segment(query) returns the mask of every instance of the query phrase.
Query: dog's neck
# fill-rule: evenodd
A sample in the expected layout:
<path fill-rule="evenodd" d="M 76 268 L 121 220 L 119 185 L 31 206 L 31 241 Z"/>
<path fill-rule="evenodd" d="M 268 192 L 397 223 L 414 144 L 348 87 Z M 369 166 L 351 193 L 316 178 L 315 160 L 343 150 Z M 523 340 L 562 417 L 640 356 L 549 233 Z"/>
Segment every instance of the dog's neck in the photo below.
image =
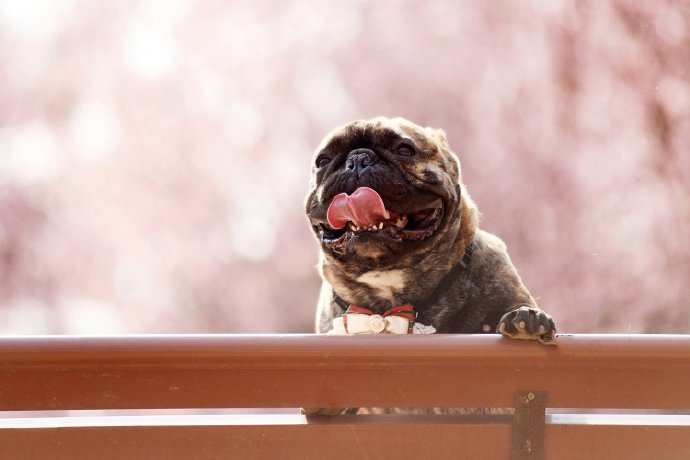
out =
<path fill-rule="evenodd" d="M 381 312 L 398 305 L 411 303 L 417 311 L 421 311 L 435 303 L 452 281 L 457 279 L 463 271 L 468 270 L 473 254 L 472 245 L 468 245 L 461 259 L 446 266 L 433 265 L 429 270 L 422 272 L 420 268 L 423 264 L 401 268 L 377 268 L 356 272 L 345 270 L 335 264 L 330 264 L 324 259 L 322 266 L 323 275 L 333 288 L 334 300 L 341 309 L 345 309 L 350 305 L 357 305 Z M 408 280 L 426 279 L 427 283 L 412 283 Z"/>

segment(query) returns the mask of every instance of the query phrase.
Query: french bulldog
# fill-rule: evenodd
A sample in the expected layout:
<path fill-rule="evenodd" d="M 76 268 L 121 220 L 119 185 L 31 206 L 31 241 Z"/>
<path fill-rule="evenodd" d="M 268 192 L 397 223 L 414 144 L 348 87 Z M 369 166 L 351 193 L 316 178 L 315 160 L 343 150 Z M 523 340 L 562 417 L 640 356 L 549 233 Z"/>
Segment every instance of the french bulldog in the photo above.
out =
<path fill-rule="evenodd" d="M 460 162 L 450 148 L 444 131 L 416 125 L 404 118 L 379 118 L 355 121 L 335 129 L 324 138 L 314 155 L 310 188 L 306 201 L 306 213 L 321 250 L 318 268 L 323 280 L 316 318 L 316 328 L 318 333 L 499 333 L 511 338 L 536 340 L 546 344 L 555 344 L 556 327 L 552 317 L 540 309 L 509 258 L 504 242 L 496 236 L 480 229 L 478 210 L 461 179 Z"/>

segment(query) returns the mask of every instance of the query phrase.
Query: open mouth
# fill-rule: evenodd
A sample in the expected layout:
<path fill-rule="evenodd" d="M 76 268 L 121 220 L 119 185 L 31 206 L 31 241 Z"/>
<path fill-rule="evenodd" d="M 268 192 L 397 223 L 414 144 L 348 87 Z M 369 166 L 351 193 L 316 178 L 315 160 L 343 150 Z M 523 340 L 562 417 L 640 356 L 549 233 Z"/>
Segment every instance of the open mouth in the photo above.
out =
<path fill-rule="evenodd" d="M 416 241 L 423 240 L 431 236 L 438 228 L 443 216 L 443 206 L 440 199 L 431 206 L 411 213 L 403 214 L 388 210 L 389 218 L 383 218 L 369 226 L 358 226 L 350 220 L 342 229 L 335 229 L 325 223 L 315 226 L 320 239 L 326 246 L 334 249 L 341 248 L 354 238 L 362 236 L 373 236 L 390 239 L 396 241 Z"/>

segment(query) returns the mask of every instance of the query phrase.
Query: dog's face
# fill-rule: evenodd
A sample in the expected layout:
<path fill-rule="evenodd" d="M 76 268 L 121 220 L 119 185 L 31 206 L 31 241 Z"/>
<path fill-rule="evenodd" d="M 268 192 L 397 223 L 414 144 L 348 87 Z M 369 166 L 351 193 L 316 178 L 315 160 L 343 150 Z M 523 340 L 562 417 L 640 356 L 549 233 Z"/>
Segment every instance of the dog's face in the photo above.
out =
<path fill-rule="evenodd" d="M 476 212 L 469 198 L 464 199 L 460 182 L 460 167 L 456 157 L 449 149 L 443 131 L 418 126 L 404 119 L 375 118 L 367 121 L 356 121 L 334 130 L 322 141 L 315 154 L 312 169 L 312 178 L 306 204 L 307 216 L 326 256 L 332 263 L 385 267 L 417 263 L 429 254 L 450 251 L 446 256 L 453 257 L 464 239 L 470 240 L 476 225 Z"/>

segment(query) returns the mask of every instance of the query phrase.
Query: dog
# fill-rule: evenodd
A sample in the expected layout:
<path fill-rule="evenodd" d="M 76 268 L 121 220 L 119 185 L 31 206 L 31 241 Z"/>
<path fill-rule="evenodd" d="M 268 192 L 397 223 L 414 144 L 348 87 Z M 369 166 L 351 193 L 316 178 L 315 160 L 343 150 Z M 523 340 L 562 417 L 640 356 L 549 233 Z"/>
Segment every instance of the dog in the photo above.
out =
<path fill-rule="evenodd" d="M 461 180 L 460 162 L 450 148 L 444 130 L 418 126 L 404 118 L 379 118 L 355 121 L 335 129 L 325 137 L 315 152 L 309 191 L 304 208 L 321 250 L 318 268 L 323 281 L 317 309 L 316 328 L 318 333 L 499 333 L 511 338 L 534 340 L 547 344 L 554 343 L 556 327 L 552 317 L 540 309 L 510 260 L 504 242 L 494 235 L 479 229 L 479 212 Z"/>

